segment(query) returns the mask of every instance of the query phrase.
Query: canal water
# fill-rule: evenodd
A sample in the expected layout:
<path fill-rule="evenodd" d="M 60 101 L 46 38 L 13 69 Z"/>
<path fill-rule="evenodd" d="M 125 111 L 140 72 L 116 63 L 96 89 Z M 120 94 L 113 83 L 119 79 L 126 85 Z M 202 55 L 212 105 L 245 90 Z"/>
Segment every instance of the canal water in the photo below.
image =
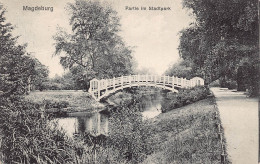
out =
<path fill-rule="evenodd" d="M 68 117 L 64 118 L 58 118 L 54 120 L 58 123 L 57 124 L 58 128 L 63 129 L 69 137 L 73 137 L 74 132 L 75 133 L 88 133 L 92 135 L 93 136 L 105 135 L 107 136 L 109 132 L 109 120 L 114 119 L 112 118 L 111 118 L 109 113 L 104 111 L 100 111 L 102 112 L 92 113 L 80 112 L 70 113 Z M 140 98 L 140 102 L 138 106 L 138 108 L 143 108 L 140 110 L 142 115 L 143 120 L 145 120 L 150 119 L 155 117 L 161 113 L 161 106 L 162 96 L 160 95 L 152 96 L 145 96 L 145 95 Z"/>

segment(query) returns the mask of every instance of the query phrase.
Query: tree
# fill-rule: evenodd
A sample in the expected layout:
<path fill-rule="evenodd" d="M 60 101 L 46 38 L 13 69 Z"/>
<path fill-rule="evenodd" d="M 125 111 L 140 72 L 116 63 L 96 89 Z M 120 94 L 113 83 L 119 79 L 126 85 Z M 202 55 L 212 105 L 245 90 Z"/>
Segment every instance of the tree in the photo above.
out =
<path fill-rule="evenodd" d="M 56 90 L 73 90 L 80 89 L 80 87 L 78 86 L 73 78 L 73 75 L 70 71 L 66 73 L 61 76 L 55 75 L 55 77 L 53 78 L 51 78 L 46 82 L 44 84 L 45 89 Z"/>
<path fill-rule="evenodd" d="M 33 63 L 31 59 L 28 55 L 26 55 L 25 49 L 26 45 L 18 45 L 17 42 L 17 37 L 13 37 L 12 34 L 13 27 L 10 23 L 6 23 L 6 18 L 4 17 L 5 11 L 5 9 L 0 4 L 0 82 L 0 89 L 1 95 L 23 94 L 26 92 L 28 83 L 28 78 L 30 73 L 33 69 Z"/>
<path fill-rule="evenodd" d="M 40 86 L 43 80 L 47 78 L 48 74 L 48 69 L 43 65 L 36 59 L 26 52 L 26 45 L 19 45 L 17 42 L 18 37 L 14 37 L 12 34 L 13 29 L 14 29 L 11 23 L 6 23 L 6 19 L 4 15 L 6 11 L 0 4 L 0 94 L 6 96 L 14 95 L 18 94 L 19 95 L 27 93 L 29 89 L 31 84 L 38 86 Z"/>
<path fill-rule="evenodd" d="M 60 29 L 54 37 L 56 44 L 56 50 L 55 55 L 60 55 L 60 62 L 64 68 L 70 69 L 74 76 L 77 82 L 86 87 L 87 86 L 87 82 L 93 78 L 110 78 L 114 76 L 119 76 L 128 74 L 132 72 L 132 61 L 133 59 L 131 55 L 132 52 L 130 48 L 126 46 L 122 39 L 118 34 L 120 27 L 119 19 L 116 12 L 108 5 L 104 3 L 102 4 L 96 1 L 90 1 L 76 0 L 75 3 L 69 3 L 68 7 L 71 16 L 70 23 L 73 33 L 69 34 Z"/>
<path fill-rule="evenodd" d="M 134 74 L 145 75 L 152 75 L 157 74 L 154 72 L 157 72 L 153 69 L 155 68 L 147 67 L 143 67 L 139 69 L 136 69 L 134 72 Z"/>
<path fill-rule="evenodd" d="M 201 76 L 200 74 L 196 74 L 192 68 L 192 62 L 191 62 L 188 60 L 182 60 L 178 61 L 178 62 L 174 64 L 165 71 L 165 74 L 170 76 L 174 76 L 190 79 L 194 77 L 195 76 Z"/>
<path fill-rule="evenodd" d="M 183 0 L 183 6 L 190 9 L 191 9 L 197 21 L 191 25 L 192 26 L 180 32 L 180 43 L 179 47 L 180 55 L 184 60 L 189 60 L 194 63 L 193 68 L 198 72 L 202 73 L 207 82 L 210 82 L 219 79 L 224 82 L 228 80 L 237 80 L 237 71 L 240 66 L 244 65 L 245 60 L 252 67 L 250 71 L 257 73 L 258 53 L 258 25 L 257 2 L 256 0 L 251 0 L 247 1 L 241 0 L 231 0 L 227 1 L 223 0 L 216 1 L 210 0 L 195 1 L 191 0 Z M 249 84 L 256 87 L 259 84 L 253 84 Z M 255 78 L 255 76 L 251 78 Z"/>
<path fill-rule="evenodd" d="M 41 63 L 40 62 L 38 59 L 34 58 L 33 57 L 34 65 L 34 70 L 29 78 L 30 80 L 30 82 L 28 82 L 34 86 L 34 89 L 41 90 L 41 92 L 44 88 L 45 90 L 44 82 L 48 81 L 48 77 L 49 73 L 48 67 L 47 67 Z"/>

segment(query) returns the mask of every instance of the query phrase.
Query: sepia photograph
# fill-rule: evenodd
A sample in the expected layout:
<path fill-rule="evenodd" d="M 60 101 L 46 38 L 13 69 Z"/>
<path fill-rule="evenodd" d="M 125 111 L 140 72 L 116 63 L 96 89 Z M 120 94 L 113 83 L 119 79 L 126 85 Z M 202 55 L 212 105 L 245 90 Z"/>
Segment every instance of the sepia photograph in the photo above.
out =
<path fill-rule="evenodd" d="M 0 164 L 256 164 L 260 164 L 259 109 L 259 58 L 259 7 L 260 1 L 256 0 L 0 0 Z"/>

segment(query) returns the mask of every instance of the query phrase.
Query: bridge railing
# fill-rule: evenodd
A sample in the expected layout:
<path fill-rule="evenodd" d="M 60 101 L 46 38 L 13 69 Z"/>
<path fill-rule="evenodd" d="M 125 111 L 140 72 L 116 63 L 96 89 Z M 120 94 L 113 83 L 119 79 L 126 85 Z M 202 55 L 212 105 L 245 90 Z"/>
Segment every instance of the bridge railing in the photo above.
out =
<path fill-rule="evenodd" d="M 128 76 L 124 76 L 108 79 L 103 79 L 99 80 L 95 79 L 91 80 L 90 83 L 89 93 L 97 100 L 99 100 L 104 97 L 111 93 L 112 93 L 120 89 L 133 86 L 150 86 L 161 87 L 172 91 L 177 92 L 176 88 L 190 88 L 199 85 L 204 85 L 204 81 L 203 79 L 199 77 L 195 77 L 189 80 L 185 78 L 181 78 L 174 76 L 171 77 L 169 76 L 145 75 L 130 75 Z"/>

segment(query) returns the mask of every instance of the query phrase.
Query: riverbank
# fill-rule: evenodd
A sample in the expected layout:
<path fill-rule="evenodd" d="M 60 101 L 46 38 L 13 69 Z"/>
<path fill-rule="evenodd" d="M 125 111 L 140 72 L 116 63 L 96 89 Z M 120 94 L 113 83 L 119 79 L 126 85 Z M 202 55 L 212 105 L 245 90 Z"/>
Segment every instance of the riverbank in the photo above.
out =
<path fill-rule="evenodd" d="M 114 122 L 115 127 L 109 130 L 114 132 L 111 140 L 115 145 L 110 145 L 115 151 L 119 151 L 119 154 L 115 158 L 123 156 L 127 153 L 133 155 L 132 161 L 143 161 L 144 164 L 155 163 L 220 163 L 222 151 L 221 142 L 218 136 L 219 131 L 215 124 L 220 122 L 219 117 L 215 117 L 218 110 L 215 105 L 214 96 L 179 108 L 173 109 L 161 114 L 155 118 L 142 121 L 140 112 L 142 112 L 141 107 L 146 104 L 139 102 L 140 100 L 153 99 L 155 95 L 151 96 L 152 95 L 143 96 L 147 94 L 145 92 L 140 94 L 138 89 L 138 94 L 117 93 L 109 99 L 115 104 L 118 104 L 118 111 L 113 112 L 115 117 L 111 117 L 110 121 Z M 34 97 L 34 94 L 29 95 L 28 99 L 40 100 L 43 101 L 47 99 L 55 101 L 68 101 L 71 106 L 75 105 L 86 106 L 83 102 L 91 103 L 88 93 L 74 92 L 76 91 L 66 92 L 56 91 L 56 93 L 48 92 L 37 93 L 35 94 L 41 98 Z M 136 99 L 131 106 L 127 103 L 132 96 Z M 122 143 L 115 147 L 119 140 L 122 140 Z M 125 139 L 127 139 L 127 143 L 131 143 L 132 147 L 126 144 Z M 144 155 L 141 156 L 133 156 L 140 153 Z M 124 152 L 120 149 L 124 147 Z M 129 113 L 129 117 L 125 116 Z"/>
<path fill-rule="evenodd" d="M 116 93 L 108 98 L 104 104 L 104 102 L 102 103 L 97 101 L 87 92 L 86 92 L 79 90 L 56 90 L 38 91 L 34 91 L 25 96 L 25 99 L 34 103 L 39 104 L 45 106 L 46 111 L 49 112 L 60 112 L 64 114 L 70 113 L 73 112 L 87 112 L 91 113 L 96 112 L 102 110 L 105 106 L 106 105 L 110 105 L 117 106 L 124 102 L 125 103 L 133 98 L 133 95 L 142 97 L 147 94 L 149 95 L 145 97 L 149 99 L 151 95 L 155 95 L 161 90 L 157 91 L 159 90 L 155 88 L 143 88 L 139 88 L 129 91 L 134 93 L 129 93 L 125 91 Z"/>
<path fill-rule="evenodd" d="M 60 111 L 65 113 L 70 112 L 79 112 L 83 111 L 90 112 L 95 112 L 99 109 L 104 107 L 104 105 L 100 103 L 93 99 L 89 93 L 79 90 L 56 90 L 58 91 L 53 90 L 55 91 L 36 91 L 32 92 L 25 96 L 25 99 L 41 105 L 48 106 L 46 111 L 55 112 Z"/>
<path fill-rule="evenodd" d="M 216 127 L 216 123 L 220 122 L 219 117 L 215 117 L 218 112 L 214 105 L 216 100 L 212 97 L 197 102 L 180 108 L 175 109 L 166 113 L 162 113 L 157 117 L 151 120 L 147 127 L 150 133 L 149 142 L 152 146 L 152 152 L 143 163 L 145 164 L 154 163 L 220 163 L 222 150 L 221 147 L 221 142 L 218 136 L 218 130 Z"/>

